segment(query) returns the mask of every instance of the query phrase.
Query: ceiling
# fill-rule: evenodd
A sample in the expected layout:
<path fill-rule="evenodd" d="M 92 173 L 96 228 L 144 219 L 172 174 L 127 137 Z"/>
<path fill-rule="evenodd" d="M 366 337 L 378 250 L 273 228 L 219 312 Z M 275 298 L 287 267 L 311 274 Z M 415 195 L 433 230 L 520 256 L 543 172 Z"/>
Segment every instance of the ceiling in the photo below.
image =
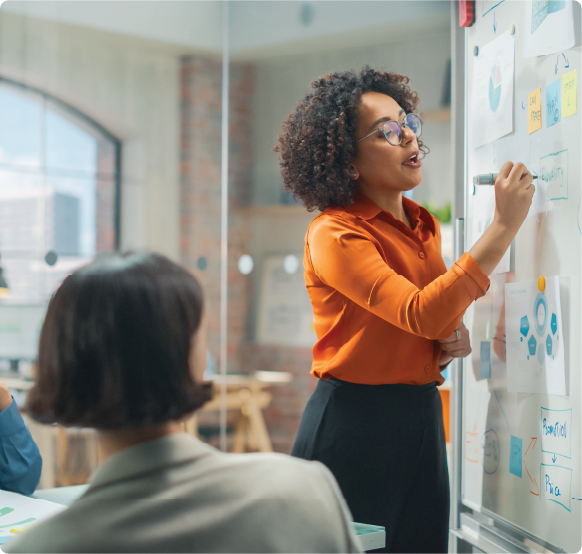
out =
<path fill-rule="evenodd" d="M 136 37 L 179 46 L 191 50 L 221 53 L 223 46 L 223 17 L 228 16 L 228 49 L 234 57 L 251 59 L 270 55 L 292 53 L 302 46 L 325 48 L 344 47 L 354 43 L 388 42 L 392 39 L 410 38 L 438 27 L 447 29 L 450 18 L 450 0 L 318 1 L 248 1 L 244 0 L 225 2 L 218 0 L 202 1 L 180 0 L 69 0 L 65 1 L 45 0 L 8 0 L 2 3 L 0 11 L 13 13 Z M 228 3 L 228 13 L 223 9 Z"/>

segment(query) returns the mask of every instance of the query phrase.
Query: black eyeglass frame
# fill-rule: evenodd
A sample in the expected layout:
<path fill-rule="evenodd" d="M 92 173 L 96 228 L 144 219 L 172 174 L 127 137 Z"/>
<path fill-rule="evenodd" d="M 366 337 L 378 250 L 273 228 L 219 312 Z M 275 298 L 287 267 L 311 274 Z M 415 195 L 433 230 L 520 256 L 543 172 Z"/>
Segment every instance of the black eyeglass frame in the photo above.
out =
<path fill-rule="evenodd" d="M 399 146 L 402 141 L 402 130 L 406 127 L 412 131 L 407 120 L 409 116 L 415 116 L 418 120 L 419 131 L 418 134 L 414 133 L 417 139 L 421 136 L 422 132 L 422 124 L 421 119 L 419 114 L 414 113 L 410 113 L 405 116 L 401 122 L 394 120 L 389 120 L 385 122 L 378 128 L 373 131 L 364 137 L 356 141 L 356 144 L 369 137 L 375 134 L 376 132 L 381 131 L 389 144 L 393 146 Z M 384 128 L 389 123 L 395 123 L 401 128 L 400 139 L 397 144 L 393 144 L 388 138 L 388 136 Z"/>

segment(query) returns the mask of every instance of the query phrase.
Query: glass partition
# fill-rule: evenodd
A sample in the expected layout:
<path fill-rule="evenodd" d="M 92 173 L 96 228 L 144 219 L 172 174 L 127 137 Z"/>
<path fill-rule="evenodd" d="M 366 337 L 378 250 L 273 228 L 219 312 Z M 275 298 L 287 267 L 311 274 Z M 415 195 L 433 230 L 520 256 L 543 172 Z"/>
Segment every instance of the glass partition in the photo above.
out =
<path fill-rule="evenodd" d="M 264 2 L 243 1 L 229 3 L 229 231 L 228 254 L 229 290 L 228 315 L 228 373 L 255 376 L 254 386 L 269 393 L 269 400 L 263 410 L 271 446 L 276 451 L 290 453 L 304 406 L 317 382 L 310 374 L 311 349 L 316 340 L 312 311 L 303 276 L 304 237 L 310 222 L 318 213 L 310 213 L 283 190 L 278 156 L 273 150 L 284 120 L 309 90 L 312 80 L 331 72 L 360 68 L 364 65 L 408 75 L 421 100 L 419 107 L 424 119 L 423 140 L 432 151 L 423 162 L 423 184 L 413 191 L 414 200 L 427 206 L 442 219 L 443 251 L 450 266 L 452 259 L 452 232 L 450 228 L 450 205 L 452 194 L 450 159 L 450 2 Z"/>

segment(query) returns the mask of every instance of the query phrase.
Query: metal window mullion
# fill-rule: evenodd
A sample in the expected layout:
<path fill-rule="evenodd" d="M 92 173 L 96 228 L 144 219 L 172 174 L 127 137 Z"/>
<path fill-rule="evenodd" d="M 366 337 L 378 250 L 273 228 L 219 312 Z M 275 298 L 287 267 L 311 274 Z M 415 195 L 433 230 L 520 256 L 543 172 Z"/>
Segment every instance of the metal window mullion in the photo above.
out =
<path fill-rule="evenodd" d="M 228 39 L 229 31 L 229 2 L 224 0 L 223 5 L 222 34 L 222 123 L 221 146 L 221 248 L 220 293 L 220 373 L 221 377 L 220 386 L 220 449 L 226 453 L 227 448 L 226 425 L 226 391 L 227 359 L 227 291 L 228 261 L 228 133 L 229 111 L 229 43 Z"/>

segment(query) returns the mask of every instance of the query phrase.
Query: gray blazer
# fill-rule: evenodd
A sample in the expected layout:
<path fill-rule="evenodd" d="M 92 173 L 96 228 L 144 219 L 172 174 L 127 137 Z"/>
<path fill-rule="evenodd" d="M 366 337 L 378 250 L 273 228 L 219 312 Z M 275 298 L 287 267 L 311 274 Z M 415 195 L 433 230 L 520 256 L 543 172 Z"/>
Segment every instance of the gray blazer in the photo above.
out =
<path fill-rule="evenodd" d="M 331 473 L 321 463 L 305 461 L 279 454 L 225 454 L 186 434 L 175 434 L 132 447 L 113 456 L 94 472 L 88 490 L 66 510 L 32 528 L 3 546 L 4 552 L 324 552 L 361 552 L 361 546 L 351 526 L 351 516 Z"/>

